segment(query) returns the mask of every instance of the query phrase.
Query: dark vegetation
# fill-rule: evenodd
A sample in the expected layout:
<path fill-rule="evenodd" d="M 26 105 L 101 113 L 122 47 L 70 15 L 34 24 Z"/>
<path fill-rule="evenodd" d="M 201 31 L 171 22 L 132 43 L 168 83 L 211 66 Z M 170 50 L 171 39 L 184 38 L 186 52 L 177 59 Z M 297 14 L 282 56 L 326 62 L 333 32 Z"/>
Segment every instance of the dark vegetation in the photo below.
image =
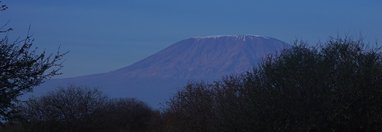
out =
<path fill-rule="evenodd" d="M 34 86 L 41 84 L 44 80 L 56 75 L 60 74 L 59 71 L 61 67 L 61 63 L 59 62 L 62 58 L 64 54 L 58 53 L 53 55 L 49 55 L 44 52 L 38 54 L 32 45 L 34 39 L 28 36 L 23 39 L 16 40 L 14 41 L 10 41 L 7 36 L 8 32 L 12 31 L 12 28 L 6 28 L 7 24 L 0 27 L 0 34 L 2 37 L 0 40 L 0 124 L 5 121 L 6 121 L 13 116 L 15 112 L 13 108 L 18 101 L 17 97 L 25 93 L 26 92 L 31 91 Z M 1 4 L 0 0 L 0 12 L 6 10 L 8 6 Z"/>
<path fill-rule="evenodd" d="M 280 54 L 267 57 L 259 66 L 248 72 L 241 75 L 232 75 L 214 83 L 194 82 L 188 84 L 172 98 L 167 102 L 167 106 L 160 112 L 152 109 L 142 102 L 134 99 L 110 99 L 97 90 L 72 86 L 54 91 L 44 96 L 31 98 L 25 101 L 18 101 L 17 97 L 31 90 L 46 79 L 58 74 L 61 66 L 59 62 L 64 54 L 48 55 L 44 52 L 39 54 L 32 47 L 33 39 L 29 36 L 22 40 L 10 42 L 6 36 L 0 40 L 0 132 L 119 132 L 123 131 L 144 132 L 150 131 L 187 132 L 261 131 L 382 131 L 382 54 L 380 49 L 364 48 L 364 42 L 347 38 L 343 39 L 331 39 L 320 46 L 314 47 L 307 46 L 304 42 L 295 42 L 294 46 L 281 52 Z M 6 34 L 12 30 L 9 28 L 0 30 L 0 34 Z M 8 8 L 0 5 L 0 12 Z"/>
<path fill-rule="evenodd" d="M 21 129 L 24 131 L 41 132 L 104 132 L 109 131 L 113 132 L 126 131 L 147 131 L 150 129 L 155 127 L 157 121 L 153 118 L 159 118 L 159 113 L 152 110 L 142 102 L 134 99 L 109 99 L 100 92 L 96 90 L 72 86 L 67 88 L 58 90 L 41 97 L 31 98 L 20 106 L 18 116 L 20 117 L 10 122 L 10 126 Z"/>
<path fill-rule="evenodd" d="M 241 131 L 348 131 L 382 131 L 382 53 L 377 49 L 366 49 L 363 42 L 350 39 L 331 39 L 319 48 L 308 47 L 303 42 L 296 42 L 295 46 L 285 50 L 279 55 L 267 57 L 259 67 L 243 75 L 227 77 L 221 81 L 213 83 L 190 83 L 171 100 L 165 113 L 167 118 L 167 126 L 169 131 Z"/>
<path fill-rule="evenodd" d="M 368 49 L 363 47 L 364 43 L 350 39 L 331 39 L 318 48 L 306 46 L 303 42 L 298 42 L 290 48 L 283 51 L 278 55 L 270 56 L 263 61 L 257 68 L 244 74 L 228 76 L 221 80 L 212 83 L 194 82 L 188 84 L 171 99 L 167 103 L 167 107 L 160 112 L 152 109 L 141 102 L 133 99 L 109 99 L 97 90 L 75 87 L 75 86 L 55 91 L 41 97 L 32 98 L 20 104 L 14 118 L 6 123 L 4 127 L 11 131 L 68 131 L 73 132 L 100 131 L 175 131 L 196 132 L 227 131 L 382 131 L 382 55 L 379 49 Z"/>

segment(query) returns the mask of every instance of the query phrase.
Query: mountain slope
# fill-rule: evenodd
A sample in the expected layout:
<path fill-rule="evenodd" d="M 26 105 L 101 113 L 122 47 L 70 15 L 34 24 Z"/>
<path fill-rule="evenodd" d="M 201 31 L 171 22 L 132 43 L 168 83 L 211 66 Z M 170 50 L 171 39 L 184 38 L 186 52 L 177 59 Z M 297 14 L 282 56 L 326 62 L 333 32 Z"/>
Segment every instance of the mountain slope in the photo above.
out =
<path fill-rule="evenodd" d="M 233 74 L 241 73 L 249 70 L 260 62 L 264 56 L 273 53 L 289 46 L 284 42 L 270 37 L 251 35 L 230 35 L 225 36 L 195 37 L 180 41 L 157 53 L 129 66 L 107 73 L 78 77 L 65 79 L 51 80 L 44 84 L 36 90 L 36 94 L 60 86 L 64 86 L 69 84 L 74 85 L 94 87 L 98 88 L 110 96 L 115 97 L 134 97 L 142 100 L 156 107 L 159 102 L 163 102 L 172 95 L 188 81 L 193 80 L 205 80 L 209 81 L 219 79 L 223 76 Z"/>
<path fill-rule="evenodd" d="M 287 46 L 284 42 L 268 37 L 248 35 L 241 36 L 218 36 L 194 38 L 187 39 L 179 42 L 143 60 L 125 68 L 120 69 L 110 73 L 124 77 L 145 78 L 149 77 L 162 78 L 191 79 L 217 79 L 224 75 L 235 73 L 239 73 L 250 69 L 254 65 L 261 60 L 262 57 L 269 53 L 274 52 Z"/>

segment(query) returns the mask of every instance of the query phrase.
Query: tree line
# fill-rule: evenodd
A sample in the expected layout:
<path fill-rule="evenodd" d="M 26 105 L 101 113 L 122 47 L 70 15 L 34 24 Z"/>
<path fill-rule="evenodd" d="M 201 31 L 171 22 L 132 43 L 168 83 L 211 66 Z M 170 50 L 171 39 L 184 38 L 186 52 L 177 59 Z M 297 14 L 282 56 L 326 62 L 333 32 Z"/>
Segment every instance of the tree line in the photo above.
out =
<path fill-rule="evenodd" d="M 20 102 L 12 108 L 14 112 L 7 122 L 3 124 L 3 130 L 16 131 L 63 131 L 75 132 L 80 131 L 139 131 L 193 132 L 234 131 L 365 131 L 382 131 L 382 79 L 382 52 L 377 48 L 366 48 L 364 41 L 345 38 L 338 38 L 329 40 L 320 46 L 309 46 L 304 42 L 296 41 L 294 45 L 278 54 L 269 56 L 260 64 L 252 70 L 243 74 L 227 76 L 221 80 L 210 83 L 202 82 L 190 82 L 167 102 L 165 108 L 161 110 L 152 109 L 144 103 L 135 99 L 110 99 L 97 90 L 73 86 L 54 91 L 44 96 L 32 98 L 24 102 Z"/>
<path fill-rule="evenodd" d="M 166 113 L 171 131 L 241 131 L 316 131 L 382 131 L 382 55 L 380 49 L 365 48 L 363 40 L 343 39 L 331 39 L 321 46 L 312 48 L 303 42 L 296 42 L 294 46 L 283 51 L 278 55 L 269 56 L 257 68 L 244 74 L 230 76 L 214 83 L 190 83 L 170 100 Z"/>
<path fill-rule="evenodd" d="M 90 89 L 73 86 L 51 92 L 45 96 L 38 97 L 34 97 L 25 102 L 20 104 L 18 108 L 17 118 L 14 118 L 5 124 L 10 130 L 15 131 L 46 132 L 104 132 L 109 131 L 113 132 L 126 131 L 142 131 L 155 130 L 159 124 L 156 124 L 160 118 L 160 113 L 151 109 L 147 105 L 140 101 L 132 98 L 116 99 L 112 99 L 108 98 L 99 91 L 95 89 Z"/>

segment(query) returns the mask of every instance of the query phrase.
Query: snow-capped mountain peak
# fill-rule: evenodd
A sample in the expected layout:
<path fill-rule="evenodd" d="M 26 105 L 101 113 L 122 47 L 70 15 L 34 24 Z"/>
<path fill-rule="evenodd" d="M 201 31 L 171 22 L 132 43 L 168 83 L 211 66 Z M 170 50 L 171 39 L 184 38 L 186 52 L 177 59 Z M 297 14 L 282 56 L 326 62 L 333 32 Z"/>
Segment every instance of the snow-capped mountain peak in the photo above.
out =
<path fill-rule="evenodd" d="M 37 90 L 45 88 L 45 90 L 67 85 L 75 85 L 99 88 L 102 91 L 112 97 L 134 97 L 144 101 L 155 107 L 160 103 L 163 103 L 166 99 L 172 95 L 189 81 L 194 80 L 198 81 L 202 80 L 206 81 L 217 80 L 227 75 L 243 73 L 255 67 L 266 55 L 274 53 L 289 46 L 288 44 L 274 38 L 258 35 L 215 35 L 217 36 L 194 37 L 180 41 L 144 59 L 126 67 L 107 73 L 85 76 L 73 78 L 49 81 Z"/>

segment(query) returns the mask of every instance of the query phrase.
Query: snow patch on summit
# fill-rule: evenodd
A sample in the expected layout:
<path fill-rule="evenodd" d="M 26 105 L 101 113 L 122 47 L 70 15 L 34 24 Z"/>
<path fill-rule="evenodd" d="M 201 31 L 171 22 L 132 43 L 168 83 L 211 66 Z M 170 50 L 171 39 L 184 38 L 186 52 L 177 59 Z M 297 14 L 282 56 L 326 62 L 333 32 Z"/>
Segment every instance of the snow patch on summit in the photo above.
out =
<path fill-rule="evenodd" d="M 258 38 L 269 39 L 275 39 L 267 36 L 259 35 L 245 34 L 247 35 L 216 35 L 204 36 L 200 36 L 192 37 L 192 39 L 214 39 L 229 38 L 240 40 L 243 40 L 244 41 L 248 39 L 254 39 Z"/>

